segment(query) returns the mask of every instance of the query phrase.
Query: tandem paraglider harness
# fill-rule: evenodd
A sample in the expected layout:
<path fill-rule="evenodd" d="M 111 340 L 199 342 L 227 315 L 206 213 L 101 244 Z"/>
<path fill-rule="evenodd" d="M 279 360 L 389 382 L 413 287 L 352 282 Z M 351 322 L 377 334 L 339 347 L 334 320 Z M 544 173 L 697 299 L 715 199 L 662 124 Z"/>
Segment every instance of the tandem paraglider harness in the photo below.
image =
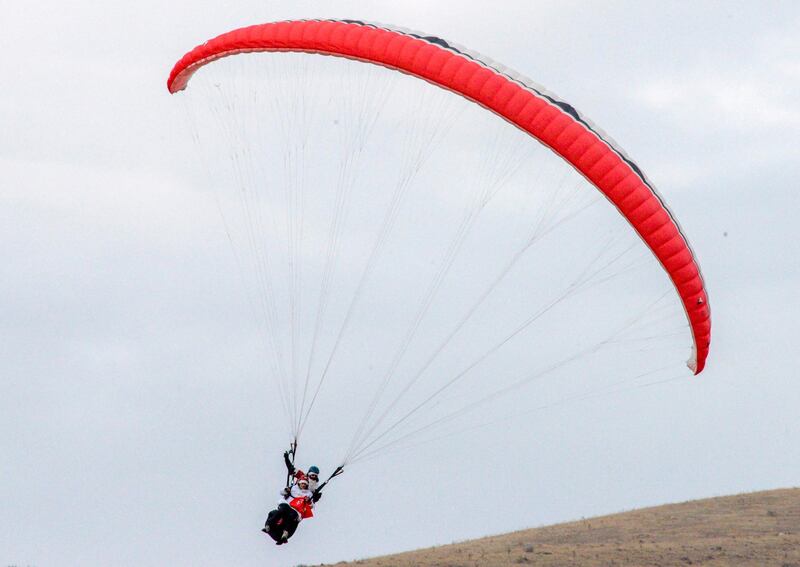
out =
<path fill-rule="evenodd" d="M 313 491 L 311 497 L 300 497 L 292 499 L 290 503 L 284 502 L 279 504 L 277 508 L 270 511 L 262 531 L 269 535 L 278 545 L 286 544 L 296 530 L 301 520 L 312 515 L 311 509 L 313 504 L 321 499 L 322 491 L 331 480 L 344 472 L 343 466 L 338 466 L 330 476 Z M 294 465 L 297 447 L 296 441 L 290 445 L 290 450 L 284 452 L 284 461 L 287 468 L 287 478 L 284 493 L 289 495 L 293 484 L 292 480 L 295 476 L 297 471 Z"/>

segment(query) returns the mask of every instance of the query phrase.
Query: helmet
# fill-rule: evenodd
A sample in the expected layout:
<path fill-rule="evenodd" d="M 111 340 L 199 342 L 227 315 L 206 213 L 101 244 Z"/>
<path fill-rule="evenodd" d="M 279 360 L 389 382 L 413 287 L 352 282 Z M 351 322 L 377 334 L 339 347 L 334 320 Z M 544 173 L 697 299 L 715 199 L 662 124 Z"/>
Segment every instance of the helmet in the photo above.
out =
<path fill-rule="evenodd" d="M 316 466 L 310 466 L 308 470 L 308 474 L 316 474 L 318 475 L 320 471 L 318 467 Z"/>

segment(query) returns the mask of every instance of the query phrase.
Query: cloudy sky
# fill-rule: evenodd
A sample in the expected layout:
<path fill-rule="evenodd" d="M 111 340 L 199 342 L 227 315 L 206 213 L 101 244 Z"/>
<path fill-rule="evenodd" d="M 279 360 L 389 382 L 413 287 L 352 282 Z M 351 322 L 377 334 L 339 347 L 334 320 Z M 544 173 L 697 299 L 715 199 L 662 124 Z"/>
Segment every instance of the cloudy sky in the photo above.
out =
<path fill-rule="evenodd" d="M 5 3 L 0 48 L 0 254 L 0 563 L 27 565 L 279 565 L 334 561 L 420 547 L 665 502 L 800 484 L 799 355 L 793 340 L 800 330 L 797 180 L 800 173 L 800 10 L 795 3 L 500 2 L 492 5 L 464 2 L 135 2 Z M 509 433 L 490 428 L 366 464 L 338 480 L 313 523 L 303 527 L 290 546 L 277 549 L 258 530 L 282 480 L 280 455 L 286 436 L 264 412 L 271 394 L 255 376 L 259 364 L 241 336 L 246 314 L 235 297 L 236 281 L 214 267 L 229 253 L 212 208 L 182 174 L 188 151 L 164 82 L 171 66 L 187 49 L 223 31 L 256 22 L 298 18 L 357 18 L 426 31 L 487 54 L 559 94 L 601 126 L 634 157 L 664 194 L 699 256 L 713 305 L 712 353 L 701 377 L 539 413 Z"/>

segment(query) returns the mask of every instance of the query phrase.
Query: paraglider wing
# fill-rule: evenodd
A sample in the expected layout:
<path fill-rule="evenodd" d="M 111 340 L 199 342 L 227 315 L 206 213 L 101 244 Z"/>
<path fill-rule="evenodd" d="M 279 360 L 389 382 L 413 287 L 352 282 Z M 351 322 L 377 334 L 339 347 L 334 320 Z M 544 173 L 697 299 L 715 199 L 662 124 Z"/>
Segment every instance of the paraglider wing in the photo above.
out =
<path fill-rule="evenodd" d="M 238 29 L 221 35 L 191 50 L 173 68 L 166 85 L 172 93 L 182 90 L 198 68 L 220 58 L 243 52 L 268 51 L 310 52 L 364 61 L 404 72 L 456 93 L 485 107 L 531 135 L 566 160 L 605 195 L 628 221 L 657 258 L 671 279 L 680 297 L 692 331 L 694 347 L 687 365 L 697 374 L 703 370 L 710 345 L 710 312 L 704 282 L 695 257 L 676 221 L 639 168 L 612 142 L 571 106 L 527 80 L 518 77 L 476 54 L 454 46 L 441 39 L 356 21 L 306 20 L 262 24 Z"/>

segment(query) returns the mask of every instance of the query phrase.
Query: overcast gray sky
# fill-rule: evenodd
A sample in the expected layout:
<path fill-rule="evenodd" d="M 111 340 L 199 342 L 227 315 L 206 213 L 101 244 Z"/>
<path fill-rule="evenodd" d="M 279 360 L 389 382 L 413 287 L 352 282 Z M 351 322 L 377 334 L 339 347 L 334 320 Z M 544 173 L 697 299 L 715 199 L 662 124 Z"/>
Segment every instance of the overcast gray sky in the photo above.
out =
<path fill-rule="evenodd" d="M 800 270 L 797 181 L 800 177 L 800 10 L 796 3 L 516 2 L 331 2 L 5 2 L 0 47 L 0 260 L 0 563 L 27 565 L 276 565 L 328 562 L 426 546 L 664 502 L 800 484 L 798 352 Z M 304 525 L 291 545 L 276 549 L 258 530 L 281 479 L 280 451 L 287 439 L 263 412 L 270 393 L 253 377 L 259 364 L 242 344 L 242 306 L 231 298 L 237 282 L 212 267 L 229 252 L 219 230 L 209 225 L 215 213 L 180 175 L 187 140 L 176 132 L 174 105 L 164 86 L 169 68 L 187 49 L 223 31 L 256 22 L 310 17 L 359 19 L 390 23 L 440 36 L 490 56 L 556 92 L 601 126 L 637 160 L 667 199 L 700 258 L 713 308 L 712 350 L 702 376 L 609 398 L 555 407 L 505 431 L 491 428 L 370 463 L 337 480 L 313 524 Z M 513 506 L 501 510 L 507 476 L 517 478 Z"/>

